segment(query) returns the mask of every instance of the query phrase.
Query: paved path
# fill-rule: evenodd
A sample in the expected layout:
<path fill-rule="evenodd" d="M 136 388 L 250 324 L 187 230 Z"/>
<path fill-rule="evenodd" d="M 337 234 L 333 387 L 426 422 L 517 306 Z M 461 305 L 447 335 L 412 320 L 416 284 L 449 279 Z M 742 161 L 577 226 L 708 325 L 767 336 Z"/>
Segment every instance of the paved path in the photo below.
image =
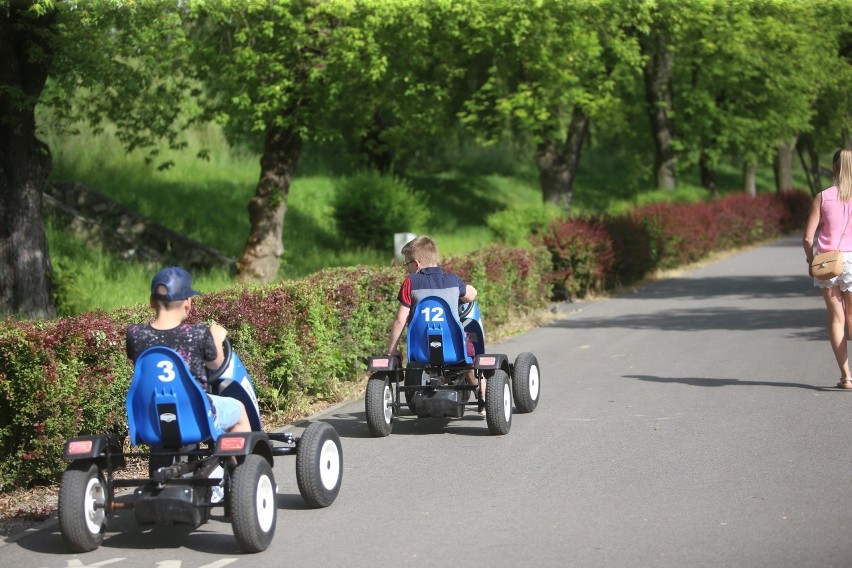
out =
<path fill-rule="evenodd" d="M 390 438 L 369 438 L 362 401 L 345 405 L 319 418 L 333 424 L 342 436 L 345 454 L 344 482 L 338 501 L 325 510 L 306 510 L 295 486 L 292 458 L 278 458 L 275 471 L 282 490 L 277 535 L 268 552 L 248 557 L 238 551 L 227 523 L 213 522 L 194 532 L 159 529 L 143 531 L 124 521 L 99 550 L 87 555 L 68 555 L 54 526 L 0 548 L 0 566 L 59 568 L 99 565 L 172 568 L 239 566 L 277 567 L 514 566 L 646 567 L 844 567 L 852 565 L 852 393 L 831 388 L 839 379 L 826 337 L 822 300 L 806 276 L 799 238 L 789 238 L 727 258 L 617 298 L 576 304 L 565 319 L 490 348 L 514 357 L 521 351 L 535 352 L 542 366 L 542 401 L 533 414 L 516 415 L 509 435 L 490 437 L 481 417 L 428 421 L 402 416 Z"/>

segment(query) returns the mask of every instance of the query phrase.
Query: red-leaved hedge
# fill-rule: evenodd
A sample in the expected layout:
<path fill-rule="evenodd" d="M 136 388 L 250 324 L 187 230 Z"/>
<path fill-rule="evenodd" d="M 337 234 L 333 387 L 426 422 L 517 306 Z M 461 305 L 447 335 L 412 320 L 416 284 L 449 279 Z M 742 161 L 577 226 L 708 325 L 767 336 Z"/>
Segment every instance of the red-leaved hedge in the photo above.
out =
<path fill-rule="evenodd" d="M 729 250 L 760 242 L 803 227 L 812 200 L 808 193 L 793 190 L 754 196 L 744 194 L 732 194 L 713 201 L 687 204 L 679 203 L 657 203 L 637 208 L 623 215 L 612 217 L 605 216 L 582 220 L 556 220 L 534 239 L 536 243 L 545 246 L 551 254 L 553 265 L 552 279 L 556 290 L 566 292 L 569 296 L 582 297 L 590 292 L 610 289 L 640 281 L 659 269 L 669 269 L 699 260 L 716 251 Z"/>

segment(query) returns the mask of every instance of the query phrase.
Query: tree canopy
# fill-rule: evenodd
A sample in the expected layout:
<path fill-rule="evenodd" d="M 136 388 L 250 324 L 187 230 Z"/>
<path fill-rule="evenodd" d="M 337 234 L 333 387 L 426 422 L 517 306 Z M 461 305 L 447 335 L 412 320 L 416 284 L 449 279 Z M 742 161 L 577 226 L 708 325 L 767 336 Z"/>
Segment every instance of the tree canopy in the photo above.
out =
<path fill-rule="evenodd" d="M 611 144 L 629 144 L 655 158 L 650 184 L 674 188 L 679 171 L 699 167 L 703 184 L 712 189 L 719 164 L 735 161 L 748 168 L 771 159 L 776 162 L 779 188 L 784 185 L 793 150 L 798 147 L 816 174 L 819 153 L 851 140 L 852 13 L 844 2 L 791 0 L 750 1 L 710 0 L 556 0 L 465 2 L 446 0 L 224 0 L 217 2 L 168 0 L 81 2 L 58 0 L 0 0 L 0 176 L 0 310 L 34 316 L 51 314 L 50 263 L 40 212 L 40 194 L 51 168 L 50 152 L 39 139 L 34 110 L 39 103 L 69 126 L 82 119 L 97 128 L 114 123 L 118 140 L 128 148 L 148 148 L 151 162 L 167 168 L 154 149 L 162 139 L 175 149 L 185 146 L 181 135 L 196 121 L 217 121 L 232 144 L 249 145 L 260 154 L 258 182 L 248 208 L 251 230 L 239 262 L 239 276 L 247 282 L 276 279 L 284 246 L 282 238 L 289 189 L 306 141 L 317 141 L 346 149 L 352 164 L 403 175 L 420 158 L 460 137 L 466 144 L 490 144 L 511 139 L 537 166 L 544 200 L 559 204 L 568 212 L 583 148 L 594 143 L 594 132 Z"/>

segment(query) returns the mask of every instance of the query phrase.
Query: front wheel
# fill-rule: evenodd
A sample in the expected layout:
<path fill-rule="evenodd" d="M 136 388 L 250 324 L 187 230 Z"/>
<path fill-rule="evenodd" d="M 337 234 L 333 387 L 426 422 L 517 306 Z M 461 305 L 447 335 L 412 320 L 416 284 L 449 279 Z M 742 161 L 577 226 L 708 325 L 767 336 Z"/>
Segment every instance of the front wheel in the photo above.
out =
<path fill-rule="evenodd" d="M 536 357 L 532 353 L 526 352 L 522 352 L 515 360 L 512 379 L 512 387 L 516 408 L 519 413 L 527 413 L 531 412 L 536 408 L 540 395 L 540 369 Z"/>
<path fill-rule="evenodd" d="M 297 484 L 303 498 L 312 508 L 321 508 L 329 506 L 336 498 L 341 487 L 343 458 L 340 439 L 335 429 L 327 423 L 321 422 L 312 422 L 299 439 L 296 463 Z"/>
<path fill-rule="evenodd" d="M 249 553 L 261 552 L 269 546 L 274 535 L 277 520 L 276 485 L 270 464 L 261 456 L 253 454 L 246 457 L 244 462 L 234 468 L 230 496 L 230 511 L 235 538 L 242 549 Z"/>
<path fill-rule="evenodd" d="M 508 433 L 511 427 L 512 411 L 512 395 L 509 383 L 509 378 L 506 372 L 500 369 L 487 379 L 486 390 L 486 420 L 490 433 L 496 435 L 503 435 Z"/>
<path fill-rule="evenodd" d="M 372 435 L 376 437 L 387 437 L 392 431 L 394 397 L 389 379 L 383 374 L 375 373 L 368 381 L 365 402 L 365 408 L 368 427 Z"/>
<path fill-rule="evenodd" d="M 61 534 L 65 541 L 74 552 L 87 552 L 97 549 L 103 541 L 106 527 L 106 492 L 104 480 L 99 467 L 93 460 L 72 462 L 62 476 L 58 502 L 58 515 Z"/>

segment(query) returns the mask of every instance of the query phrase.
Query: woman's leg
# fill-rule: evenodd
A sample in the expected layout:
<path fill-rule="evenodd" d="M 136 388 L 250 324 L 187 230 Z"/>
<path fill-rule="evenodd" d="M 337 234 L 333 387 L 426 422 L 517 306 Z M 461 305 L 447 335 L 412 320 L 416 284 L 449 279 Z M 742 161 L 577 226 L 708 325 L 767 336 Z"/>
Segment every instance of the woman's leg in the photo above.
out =
<path fill-rule="evenodd" d="M 836 361 L 841 372 L 841 379 L 852 378 L 848 357 L 846 334 L 847 311 L 844 305 L 844 296 L 848 295 L 852 300 L 852 294 L 841 292 L 838 286 L 834 286 L 822 290 L 823 297 L 828 311 L 828 327 L 830 343 L 835 356 Z M 852 310 L 852 302 L 845 302 L 848 307 Z"/>

